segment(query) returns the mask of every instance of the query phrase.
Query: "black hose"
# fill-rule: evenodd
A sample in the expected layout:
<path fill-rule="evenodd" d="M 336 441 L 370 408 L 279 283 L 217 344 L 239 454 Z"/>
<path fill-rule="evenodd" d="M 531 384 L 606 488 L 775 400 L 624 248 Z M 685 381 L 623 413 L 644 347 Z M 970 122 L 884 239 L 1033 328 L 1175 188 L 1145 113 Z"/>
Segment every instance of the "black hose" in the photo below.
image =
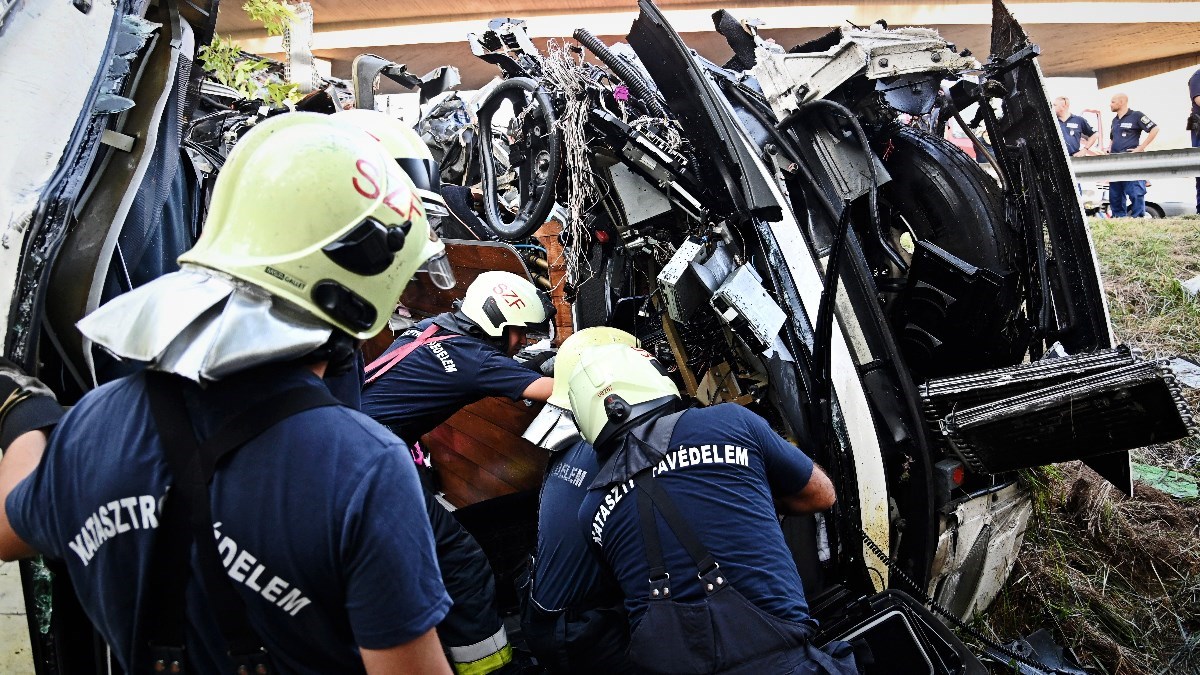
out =
<path fill-rule="evenodd" d="M 504 241 L 523 240 L 545 223 L 554 205 L 555 191 L 562 165 L 562 144 L 550 95 L 532 78 L 515 77 L 503 81 L 495 87 L 479 108 L 478 115 L 484 214 L 487 225 Z M 491 119 L 502 100 L 516 96 L 523 102 L 526 93 L 532 94 L 535 100 L 527 105 L 539 105 L 547 142 L 548 164 L 546 180 L 540 191 L 533 190 L 535 166 L 530 165 L 530 190 L 537 197 L 529 202 L 523 202 L 515 219 L 510 223 L 504 221 L 496 204 L 496 182 L 495 167 L 492 156 L 492 136 Z M 527 161 L 534 161 L 532 155 Z"/>
<path fill-rule="evenodd" d="M 873 155 L 866 134 L 854 113 L 839 103 L 825 99 L 814 99 L 807 102 L 779 123 L 779 130 L 784 131 L 798 120 L 805 111 L 817 107 L 826 107 L 847 118 L 852 124 L 860 144 L 866 154 L 871 186 L 868 191 L 868 208 L 874 233 L 885 255 L 902 271 L 908 271 L 908 265 L 885 238 L 880 224 L 877 201 L 878 179 Z"/>
<path fill-rule="evenodd" d="M 585 28 L 577 28 L 573 35 L 574 39 L 590 51 L 615 74 L 620 78 L 633 93 L 647 108 L 652 116 L 665 119 L 668 117 L 666 111 L 658 100 L 656 91 L 650 88 L 633 66 L 615 54 L 597 37 Z"/>

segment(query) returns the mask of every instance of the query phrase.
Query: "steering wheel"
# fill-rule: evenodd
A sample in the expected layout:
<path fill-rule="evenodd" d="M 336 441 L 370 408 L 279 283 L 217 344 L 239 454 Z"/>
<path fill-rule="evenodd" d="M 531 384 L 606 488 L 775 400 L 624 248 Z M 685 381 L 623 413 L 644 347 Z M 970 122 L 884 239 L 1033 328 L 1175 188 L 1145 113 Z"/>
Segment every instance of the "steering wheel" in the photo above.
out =
<path fill-rule="evenodd" d="M 522 77 L 514 77 L 503 81 L 493 89 L 478 111 L 480 164 L 482 179 L 484 220 L 501 240 L 512 241 L 524 239 L 545 222 L 553 208 L 557 183 L 562 167 L 562 141 L 550 96 L 534 79 Z M 508 162 L 510 170 L 516 172 L 519 203 L 515 215 L 499 204 L 499 189 L 494 158 L 492 118 L 505 100 L 512 104 L 513 116 L 508 132 Z"/>

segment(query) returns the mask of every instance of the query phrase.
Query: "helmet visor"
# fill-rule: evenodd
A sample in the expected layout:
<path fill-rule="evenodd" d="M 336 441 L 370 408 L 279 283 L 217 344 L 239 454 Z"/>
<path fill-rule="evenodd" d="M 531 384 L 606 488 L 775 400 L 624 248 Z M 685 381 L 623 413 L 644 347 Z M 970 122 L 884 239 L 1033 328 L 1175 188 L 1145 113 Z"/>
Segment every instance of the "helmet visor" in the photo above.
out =
<path fill-rule="evenodd" d="M 428 259 L 419 271 L 422 271 L 428 274 L 432 284 L 439 289 L 444 290 L 450 290 L 454 288 L 456 284 L 454 272 L 448 257 L 444 251 Z"/>

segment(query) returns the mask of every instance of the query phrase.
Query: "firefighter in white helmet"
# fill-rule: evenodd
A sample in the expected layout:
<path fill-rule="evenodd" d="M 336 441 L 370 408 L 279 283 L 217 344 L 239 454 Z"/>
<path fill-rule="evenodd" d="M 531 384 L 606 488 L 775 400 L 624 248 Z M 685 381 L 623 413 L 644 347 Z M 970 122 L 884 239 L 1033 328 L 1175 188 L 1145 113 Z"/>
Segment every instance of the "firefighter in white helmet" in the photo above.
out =
<path fill-rule="evenodd" d="M 399 166 L 368 136 L 319 114 L 290 113 L 259 123 L 235 146 L 217 179 L 205 228 L 197 244 L 180 258 L 181 268 L 114 299 L 78 324 L 86 338 L 123 359 L 145 363 L 145 369 L 87 393 L 47 437 L 42 416 L 16 413 L 30 429 L 13 440 L 0 464 L 0 493 L 7 507 L 0 519 L 0 555 L 7 560 L 39 553 L 63 561 L 86 612 L 126 672 L 450 672 L 435 631 L 451 602 L 438 575 L 432 531 L 425 519 L 417 473 L 396 436 L 365 416 L 338 405 L 319 379 L 326 371 L 344 366 L 357 343 L 382 329 L 397 298 L 418 267 L 443 247 L 431 234 L 419 197 Z M 0 381 L 17 383 L 17 402 L 46 400 L 9 370 Z"/>
<path fill-rule="evenodd" d="M 547 333 L 555 312 L 548 296 L 520 275 L 501 271 L 483 272 L 470 284 L 458 309 L 426 320 L 400 335 L 384 354 L 366 368 L 366 383 L 362 393 L 362 411 L 389 427 L 409 445 L 418 464 L 427 464 L 418 444 L 420 438 L 467 405 L 493 395 L 544 402 L 551 395 L 553 379 L 511 358 L 525 342 L 530 331 Z M 512 662 L 512 651 L 495 602 L 494 576 L 485 554 L 475 540 L 433 496 L 432 485 L 427 485 L 427 510 L 433 526 L 443 578 L 455 605 L 437 630 L 457 672 L 471 674 L 492 672 Z"/>
<path fill-rule="evenodd" d="M 831 508 L 836 497 L 830 481 L 808 456 L 776 435 L 766 421 L 740 405 L 729 403 L 701 409 L 686 409 L 665 369 L 646 352 L 619 344 L 585 350 L 570 377 L 569 398 L 582 435 L 595 447 L 600 468 L 589 478 L 587 494 L 576 513 L 566 514 L 589 539 L 593 550 L 621 588 L 631 627 L 628 655 L 639 673 L 731 672 L 856 674 L 852 651 L 844 642 L 818 650 L 807 641 L 815 632 L 801 581 L 777 519 L 776 504 L 786 513 L 810 513 Z M 568 585 L 568 600 L 585 591 L 568 577 L 549 581 Z M 555 567 L 549 574 L 571 574 Z"/>

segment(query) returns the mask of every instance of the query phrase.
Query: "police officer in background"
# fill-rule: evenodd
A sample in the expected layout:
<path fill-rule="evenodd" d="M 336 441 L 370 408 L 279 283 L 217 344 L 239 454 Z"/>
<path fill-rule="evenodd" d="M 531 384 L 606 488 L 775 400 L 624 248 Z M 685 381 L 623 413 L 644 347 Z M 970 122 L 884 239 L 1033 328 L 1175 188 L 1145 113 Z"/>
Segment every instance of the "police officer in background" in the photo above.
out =
<path fill-rule="evenodd" d="M 1068 156 L 1078 156 L 1082 149 L 1090 147 L 1095 139 L 1096 132 L 1084 118 L 1070 113 L 1070 103 L 1068 97 L 1061 97 L 1054 98 L 1053 107 L 1065 144 Z"/>
<path fill-rule="evenodd" d="M 46 437 L 45 408 L 3 410 L 3 424 L 22 423 L 0 464 L 0 556 L 8 560 L 40 553 L 65 563 L 76 594 L 125 672 L 230 673 L 243 666 L 251 672 L 342 673 L 450 673 L 434 629 L 451 604 L 438 575 L 432 533 L 426 519 L 411 517 L 423 508 L 418 478 L 406 449 L 385 427 L 336 403 L 319 378 L 349 364 L 357 343 L 381 330 L 396 299 L 421 262 L 440 251 L 408 178 L 372 137 L 312 113 L 290 113 L 263 121 L 238 142 L 216 180 L 206 225 L 196 245 L 180 257 L 181 269 L 116 298 L 79 323 L 82 334 L 122 358 L 148 363 L 147 369 L 90 391 Z M 0 377 L 6 399 L 23 407 L 47 397 L 10 369 Z"/>
<path fill-rule="evenodd" d="M 1110 129 L 1111 153 L 1134 152 L 1143 152 L 1153 141 L 1159 133 L 1157 125 L 1141 112 L 1130 109 L 1127 95 L 1118 92 L 1111 98 L 1110 109 L 1115 115 Z M 1109 185 L 1110 204 L 1113 217 L 1145 217 L 1146 180 L 1111 181 Z M 1146 137 L 1142 141 L 1142 132 L 1146 132 Z"/>
<path fill-rule="evenodd" d="M 1191 135 L 1191 147 L 1200 147 L 1200 68 L 1190 78 L 1188 83 L 1189 91 L 1190 112 L 1187 125 Z M 1196 179 L 1196 211 L 1200 215 L 1200 175 Z"/>
<path fill-rule="evenodd" d="M 511 358 L 524 344 L 529 330 L 546 332 L 554 310 L 549 298 L 526 279 L 508 272 L 492 271 L 482 273 L 471 283 L 459 308 L 423 321 L 400 335 L 384 354 L 366 367 L 362 411 L 392 429 L 414 452 L 414 459 L 424 466 L 425 460 L 417 441 L 464 407 L 490 396 L 546 401 L 552 391 L 553 380 Z M 436 499 L 425 476 L 426 510 L 433 527 L 441 573 L 454 605 L 438 632 L 457 672 L 464 675 L 488 674 L 512 662 L 512 651 L 495 602 L 495 583 L 491 567 L 480 545 Z"/>
<path fill-rule="evenodd" d="M 596 450 L 600 467 L 577 514 L 579 526 L 622 589 L 632 628 L 629 656 L 640 673 L 806 673 L 857 674 L 851 647 L 839 641 L 819 650 L 808 642 L 817 627 L 809 613 L 801 580 L 776 516 L 776 503 L 786 514 L 823 511 L 834 505 L 835 493 L 829 479 L 804 453 L 781 439 L 763 419 L 741 406 L 728 403 L 704 409 L 683 409 L 677 388 L 657 361 L 641 350 L 615 345 L 587 349 L 570 377 L 569 401 L 583 436 Z"/>
<path fill-rule="evenodd" d="M 629 641 L 629 628 L 621 590 L 612 574 L 600 564 L 574 517 L 585 497 L 599 467 L 597 455 L 591 445 L 576 433 L 553 448 L 540 495 L 537 540 L 528 584 L 522 593 L 522 635 L 540 664 L 552 672 L 566 675 L 617 674 L 634 672 L 626 654 Z M 569 378 L 585 349 L 606 345 L 639 346 L 635 336 L 611 327 L 590 327 L 574 333 L 562 343 L 554 360 L 554 386 L 548 404 L 570 411 Z"/>

